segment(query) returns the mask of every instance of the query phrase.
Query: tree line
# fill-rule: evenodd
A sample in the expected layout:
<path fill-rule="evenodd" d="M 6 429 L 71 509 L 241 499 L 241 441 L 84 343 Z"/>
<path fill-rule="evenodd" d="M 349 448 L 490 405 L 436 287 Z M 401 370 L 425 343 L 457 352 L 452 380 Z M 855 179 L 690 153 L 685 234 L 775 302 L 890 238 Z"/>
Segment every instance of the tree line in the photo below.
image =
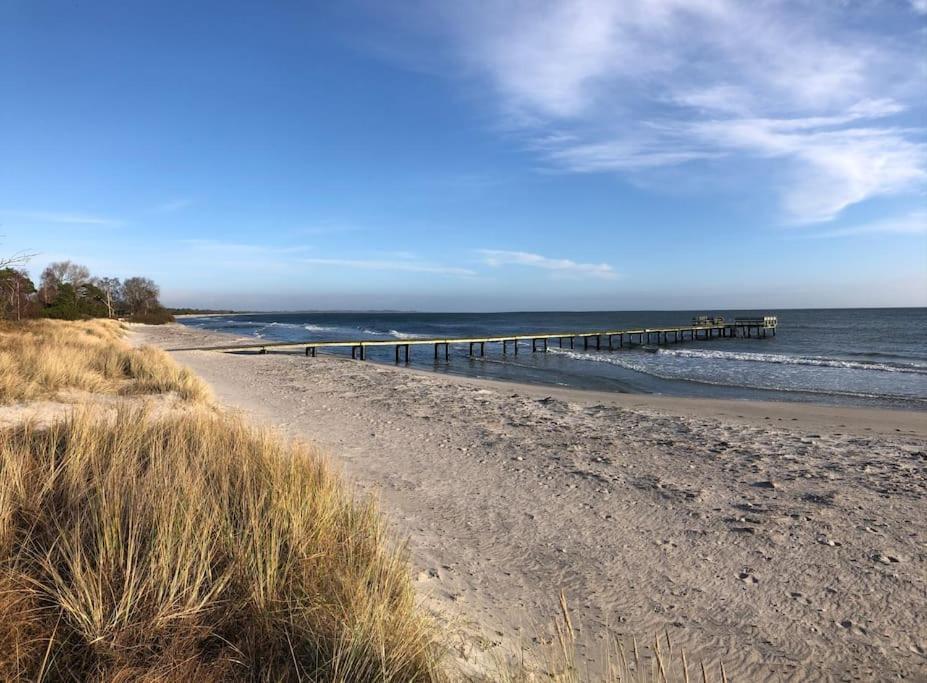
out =
<path fill-rule="evenodd" d="M 173 320 L 173 316 L 160 304 L 160 289 L 150 278 L 132 277 L 120 282 L 119 278 L 92 276 L 87 267 L 70 261 L 53 262 L 42 271 L 38 288 L 27 272 L 16 263 L 8 259 L 7 263 L 0 260 L 0 319 L 13 320 L 42 317 L 73 320 L 87 318 L 125 318 L 131 321 L 158 324 Z"/>

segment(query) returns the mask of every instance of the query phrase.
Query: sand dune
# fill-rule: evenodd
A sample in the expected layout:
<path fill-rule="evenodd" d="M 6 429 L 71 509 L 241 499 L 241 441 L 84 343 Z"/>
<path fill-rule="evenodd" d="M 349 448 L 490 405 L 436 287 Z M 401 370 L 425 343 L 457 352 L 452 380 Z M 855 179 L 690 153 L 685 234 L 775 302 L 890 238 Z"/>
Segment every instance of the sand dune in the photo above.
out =
<path fill-rule="evenodd" d="M 616 633 L 645 639 L 663 630 L 694 659 L 722 659 L 734 680 L 927 679 L 927 415 L 920 413 L 783 404 L 693 400 L 559 390 L 459 378 L 359 362 L 285 354 L 249 355 L 185 352 L 175 356 L 209 382 L 220 400 L 294 436 L 311 439 L 328 448 L 361 488 L 378 492 L 397 531 L 409 537 L 422 596 L 467 636 L 469 657 L 480 658 L 530 643 L 556 611 L 556 593 L 564 589 L 580 628 L 581 656 L 593 672 L 599 661 L 605 624 Z M 134 328 L 137 339 L 167 347 L 216 340 L 218 335 L 174 326 Z"/>

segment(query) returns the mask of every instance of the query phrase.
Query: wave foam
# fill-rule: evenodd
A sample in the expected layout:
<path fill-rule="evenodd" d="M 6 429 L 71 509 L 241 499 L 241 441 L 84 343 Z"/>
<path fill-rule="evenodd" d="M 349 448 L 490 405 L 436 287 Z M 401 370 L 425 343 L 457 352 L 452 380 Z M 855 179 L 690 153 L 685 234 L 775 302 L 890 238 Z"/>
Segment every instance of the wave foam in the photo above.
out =
<path fill-rule="evenodd" d="M 388 334 L 396 338 L 401 339 L 412 339 L 421 338 L 424 336 L 420 334 L 411 333 L 407 333 L 391 329 Z"/>
<path fill-rule="evenodd" d="M 600 362 L 621 367 L 665 380 L 691 382 L 697 384 L 767 391 L 777 391 L 813 395 L 840 396 L 853 398 L 874 399 L 886 399 L 927 404 L 927 398 L 900 394 L 862 392 L 827 388 L 792 387 L 749 383 L 736 383 L 705 378 L 682 377 L 658 371 L 642 362 L 635 362 L 631 354 L 622 354 L 582 353 L 550 348 L 549 352 L 566 356 L 575 360 Z"/>
<path fill-rule="evenodd" d="M 331 332 L 340 330 L 345 329 L 340 327 L 334 326 L 328 326 L 312 324 L 304 324 L 298 327 L 302 327 L 301 328 L 311 332 Z"/>
<path fill-rule="evenodd" d="M 671 349 L 659 348 L 658 355 L 688 358 L 697 358 L 734 361 L 767 363 L 789 365 L 799 365 L 885 372 L 921 374 L 927 374 L 927 366 L 916 364 L 897 364 L 882 362 L 855 361 L 816 356 L 791 356 L 787 355 L 746 352 L 736 352 L 700 349 Z"/>
<path fill-rule="evenodd" d="M 366 334 L 380 336 L 390 336 L 399 339 L 412 339 L 421 338 L 424 336 L 419 334 L 402 332 L 391 328 L 387 333 L 380 330 L 370 329 L 363 329 L 361 333 Z"/>

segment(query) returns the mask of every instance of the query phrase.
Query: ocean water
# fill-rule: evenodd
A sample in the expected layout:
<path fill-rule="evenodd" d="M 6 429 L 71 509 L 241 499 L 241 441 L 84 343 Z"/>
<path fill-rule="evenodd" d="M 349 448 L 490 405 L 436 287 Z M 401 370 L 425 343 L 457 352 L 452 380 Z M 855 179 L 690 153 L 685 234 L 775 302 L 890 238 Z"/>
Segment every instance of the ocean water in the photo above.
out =
<path fill-rule="evenodd" d="M 434 361 L 433 346 L 412 347 L 411 365 L 438 372 L 575 388 L 702 397 L 782 400 L 927 409 L 927 309 L 916 309 L 850 309 L 734 311 L 548 312 L 474 314 L 374 312 L 265 313 L 183 318 L 182 324 L 273 341 L 385 339 L 511 335 L 530 333 L 687 325 L 695 314 L 719 314 L 729 318 L 769 314 L 779 316 L 777 337 L 702 340 L 657 347 L 583 351 L 581 342 L 572 350 L 559 348 L 555 339 L 546 353 L 531 353 L 530 344 L 523 344 L 518 355 L 503 355 L 499 344 L 487 344 L 485 357 L 469 358 L 467 345 L 452 347 L 450 362 Z M 393 363 L 393 347 L 368 350 L 368 361 Z M 351 354 L 348 348 L 336 353 Z"/>

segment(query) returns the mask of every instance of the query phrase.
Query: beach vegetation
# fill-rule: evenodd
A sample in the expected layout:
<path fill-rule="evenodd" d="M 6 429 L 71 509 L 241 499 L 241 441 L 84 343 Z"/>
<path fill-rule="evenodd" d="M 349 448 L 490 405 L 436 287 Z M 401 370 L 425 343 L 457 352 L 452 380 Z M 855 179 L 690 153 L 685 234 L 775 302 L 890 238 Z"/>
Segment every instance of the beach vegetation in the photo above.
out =
<path fill-rule="evenodd" d="M 289 443 L 247 426 L 240 419 L 205 408 L 153 416 L 143 408 L 123 406 L 113 411 L 85 407 L 45 429 L 28 424 L 0 431 L 0 676 L 3 680 L 390 681 L 437 680 L 440 649 L 434 631 L 416 604 L 404 551 L 390 541 L 373 503 L 354 501 L 324 458 L 312 448 Z"/>
<path fill-rule="evenodd" d="M 21 267 L 31 255 L 21 254 L 14 258 L 0 259 L 0 320 L 20 320 L 37 317 L 73 320 L 96 318 L 122 318 L 148 324 L 161 324 L 173 321 L 173 315 L 160 304 L 160 289 L 150 278 L 138 277 L 127 278 L 124 282 L 112 276 L 94 277 L 86 266 L 68 261 L 53 262 L 42 271 L 38 288 Z"/>
<path fill-rule="evenodd" d="M 173 361 L 164 351 L 151 347 L 133 347 L 124 339 L 125 329 L 120 322 L 109 320 L 64 321 L 42 319 L 0 324 L 0 404 L 60 396 L 66 390 L 118 395 L 134 395 L 150 393 L 173 394 L 186 401 L 206 401 L 210 394 L 207 385 L 192 372 Z"/>
<path fill-rule="evenodd" d="M 8 266 L 0 268 L 0 320 L 20 320 L 37 316 L 38 305 L 35 299 L 36 289 L 35 284 L 24 269 Z"/>

